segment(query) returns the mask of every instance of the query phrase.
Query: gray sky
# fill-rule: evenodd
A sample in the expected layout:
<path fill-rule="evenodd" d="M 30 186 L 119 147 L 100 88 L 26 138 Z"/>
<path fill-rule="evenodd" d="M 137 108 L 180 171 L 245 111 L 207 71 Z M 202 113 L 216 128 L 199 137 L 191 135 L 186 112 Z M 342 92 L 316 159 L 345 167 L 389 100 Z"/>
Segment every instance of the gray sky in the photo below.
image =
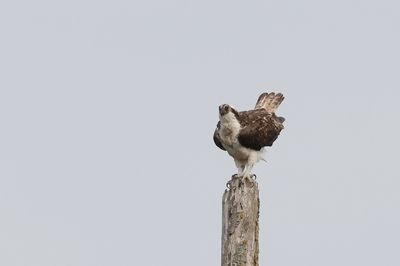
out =
<path fill-rule="evenodd" d="M 280 91 L 287 97 L 277 112 L 286 118 L 285 129 L 275 144 L 266 154 L 267 162 L 255 166 L 261 192 L 260 265 L 279 266 L 355 266 L 399 266 L 400 208 L 398 157 L 400 128 L 399 121 L 400 5 L 395 1 L 311 1 L 119 1 L 21 1 L 0 2 L 0 265 L 25 266 L 188 266 L 220 265 L 221 199 L 226 182 L 236 170 L 231 158 L 213 145 L 212 136 L 218 117 L 217 106 L 227 102 L 241 110 L 253 107 L 259 94 L 264 91 Z"/>

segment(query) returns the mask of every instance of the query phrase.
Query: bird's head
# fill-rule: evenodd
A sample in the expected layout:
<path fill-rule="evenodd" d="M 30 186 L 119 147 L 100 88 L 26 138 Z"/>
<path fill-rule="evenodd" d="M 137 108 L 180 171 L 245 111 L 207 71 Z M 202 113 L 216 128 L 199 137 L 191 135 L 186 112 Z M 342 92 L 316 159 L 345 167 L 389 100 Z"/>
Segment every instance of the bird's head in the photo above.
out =
<path fill-rule="evenodd" d="M 219 113 L 220 117 L 222 117 L 230 113 L 233 113 L 236 117 L 238 113 L 237 112 L 233 107 L 227 104 L 223 104 L 219 106 Z"/>

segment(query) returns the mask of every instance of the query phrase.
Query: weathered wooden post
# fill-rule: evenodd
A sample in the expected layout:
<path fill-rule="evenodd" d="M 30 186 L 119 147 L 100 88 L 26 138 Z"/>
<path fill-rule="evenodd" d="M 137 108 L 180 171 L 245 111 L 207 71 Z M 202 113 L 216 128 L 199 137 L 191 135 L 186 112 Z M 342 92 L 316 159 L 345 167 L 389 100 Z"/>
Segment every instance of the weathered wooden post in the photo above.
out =
<path fill-rule="evenodd" d="M 222 211 L 222 251 L 221 266 L 258 266 L 259 242 L 259 193 L 257 181 L 249 178 L 238 177 L 236 174 L 227 184 L 228 187 L 223 194 Z"/>

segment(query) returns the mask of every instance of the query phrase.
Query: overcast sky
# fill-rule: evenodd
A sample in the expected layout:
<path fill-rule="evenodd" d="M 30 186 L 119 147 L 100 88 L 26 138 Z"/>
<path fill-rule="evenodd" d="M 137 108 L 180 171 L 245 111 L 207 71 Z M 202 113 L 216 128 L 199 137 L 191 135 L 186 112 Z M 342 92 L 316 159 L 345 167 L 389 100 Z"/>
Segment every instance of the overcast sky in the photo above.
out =
<path fill-rule="evenodd" d="M 259 94 L 265 91 L 282 92 L 286 98 L 277 113 L 286 118 L 284 131 L 266 155 L 267 163 L 262 162 L 253 169 L 258 176 L 261 200 L 260 221 L 260 265 L 277 266 L 400 266 L 399 120 L 400 108 L 400 22 L 398 1 L 311 0 L 261 1 L 120 1 L 71 0 L 67 1 L 4 1 L 0 5 L 0 265 L 9 266 L 199 266 L 220 264 L 221 200 L 226 182 L 236 170 L 232 158 L 213 145 L 212 136 L 218 117 L 218 105 L 228 103 L 240 110 L 252 109 Z"/>

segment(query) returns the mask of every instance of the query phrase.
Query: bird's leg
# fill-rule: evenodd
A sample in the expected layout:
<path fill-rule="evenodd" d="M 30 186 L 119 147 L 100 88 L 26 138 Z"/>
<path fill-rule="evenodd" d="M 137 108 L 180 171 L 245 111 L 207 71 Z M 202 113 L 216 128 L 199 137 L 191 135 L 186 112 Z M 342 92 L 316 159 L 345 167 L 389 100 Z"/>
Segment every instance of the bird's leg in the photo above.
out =
<path fill-rule="evenodd" d="M 248 164 L 245 164 L 243 169 L 242 176 L 243 178 L 247 178 L 245 177 L 247 176 L 249 171 L 249 167 Z"/>
<path fill-rule="evenodd" d="M 248 173 L 250 178 L 252 176 L 251 172 L 254 166 L 254 164 L 250 164 L 248 168 Z"/>
<path fill-rule="evenodd" d="M 241 176 L 243 172 L 243 167 L 240 162 L 235 159 L 234 161 L 236 166 L 238 169 L 238 171 L 237 176 Z"/>
<path fill-rule="evenodd" d="M 238 174 L 237 174 L 239 177 L 243 175 L 243 169 L 244 168 L 240 167 L 238 169 Z"/>
<path fill-rule="evenodd" d="M 255 164 L 246 164 L 245 169 L 245 171 L 243 175 L 244 178 L 247 178 L 251 180 L 251 179 L 253 176 L 253 174 L 251 174 L 252 169 L 254 165 Z"/>

